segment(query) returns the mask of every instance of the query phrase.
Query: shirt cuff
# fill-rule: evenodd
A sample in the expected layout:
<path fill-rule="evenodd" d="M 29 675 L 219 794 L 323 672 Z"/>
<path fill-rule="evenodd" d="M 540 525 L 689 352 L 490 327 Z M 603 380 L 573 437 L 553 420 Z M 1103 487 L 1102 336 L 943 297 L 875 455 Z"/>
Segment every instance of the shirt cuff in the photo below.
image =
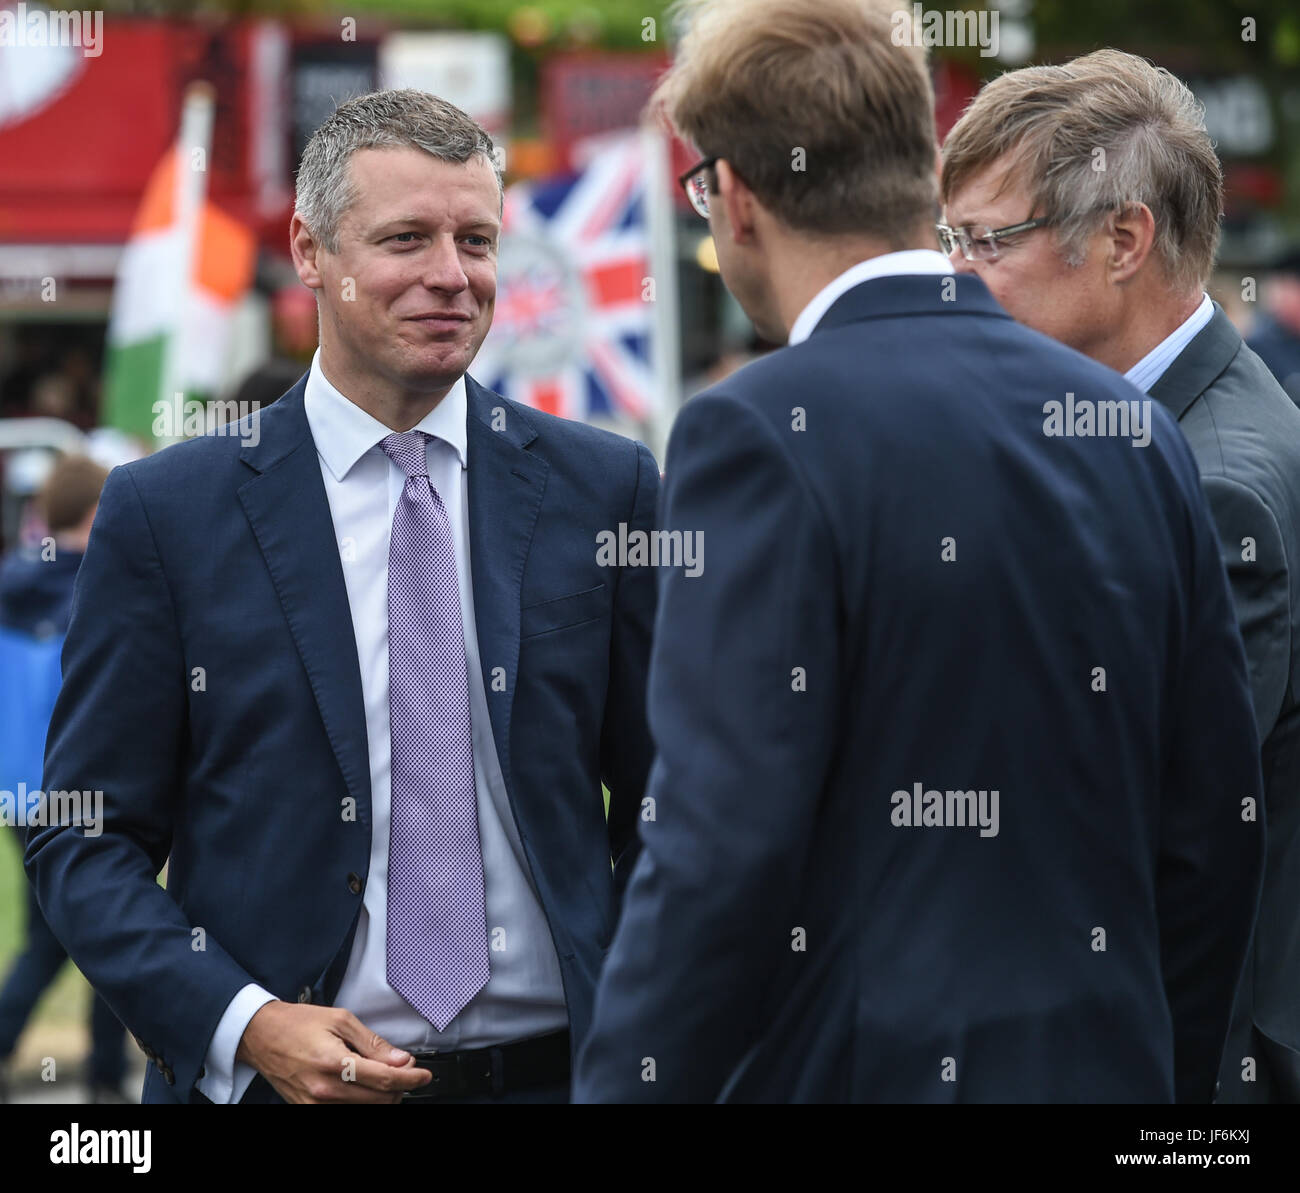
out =
<path fill-rule="evenodd" d="M 268 1002 L 276 1001 L 275 997 L 257 984 L 251 983 L 242 988 L 231 1001 L 218 1024 L 209 1045 L 204 1062 L 205 1075 L 196 1083 L 197 1090 L 215 1104 L 230 1104 L 239 1102 L 257 1072 L 252 1066 L 235 1059 L 245 1029 L 258 1010 Z"/>

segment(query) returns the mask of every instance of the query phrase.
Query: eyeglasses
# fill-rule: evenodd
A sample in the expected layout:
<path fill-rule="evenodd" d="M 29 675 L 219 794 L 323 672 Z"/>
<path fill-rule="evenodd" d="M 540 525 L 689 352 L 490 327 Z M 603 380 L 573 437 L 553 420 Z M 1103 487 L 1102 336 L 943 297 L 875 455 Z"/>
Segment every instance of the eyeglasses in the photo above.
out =
<path fill-rule="evenodd" d="M 985 226 L 970 226 L 952 227 L 943 223 L 937 223 L 935 227 L 943 253 L 950 257 L 959 247 L 966 261 L 989 261 L 999 259 L 999 242 L 1005 238 L 1051 224 L 1051 219 L 1039 218 L 996 229 Z"/>
<path fill-rule="evenodd" d="M 693 209 L 704 219 L 709 219 L 709 194 L 710 190 L 708 173 L 720 158 L 714 155 L 703 159 L 679 176 L 678 183 L 683 189 Z"/>

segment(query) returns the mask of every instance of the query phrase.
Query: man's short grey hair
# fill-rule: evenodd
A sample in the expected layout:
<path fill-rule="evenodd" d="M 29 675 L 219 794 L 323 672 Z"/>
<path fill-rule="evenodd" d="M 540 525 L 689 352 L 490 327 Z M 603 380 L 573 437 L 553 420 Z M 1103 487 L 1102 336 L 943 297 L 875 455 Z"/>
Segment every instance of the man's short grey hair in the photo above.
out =
<path fill-rule="evenodd" d="M 942 194 L 945 203 L 975 176 L 1007 153 L 1016 159 L 1006 181 L 1020 180 L 1026 187 L 1035 213 L 1052 221 L 1056 245 L 1067 265 L 1081 266 L 1089 239 L 1109 214 L 1142 202 L 1153 212 L 1155 232 L 1152 254 L 1175 287 L 1203 287 L 1211 272 L 1219 241 L 1223 188 L 1221 168 L 1205 126 L 1203 109 L 1189 88 L 1168 71 L 1132 54 L 1106 48 L 1059 66 L 1032 67 L 1006 73 L 984 87 L 949 134 L 943 148 Z"/>
<path fill-rule="evenodd" d="M 352 155 L 360 149 L 416 147 L 441 160 L 461 164 L 481 156 L 493 169 L 503 204 L 503 181 L 500 157 L 489 134 L 461 109 L 427 92 L 409 88 L 371 92 L 346 101 L 316 130 L 305 148 L 298 171 L 295 210 L 315 238 L 328 252 L 338 252 L 338 231 L 341 218 L 355 200 L 357 192 L 349 168 Z"/>

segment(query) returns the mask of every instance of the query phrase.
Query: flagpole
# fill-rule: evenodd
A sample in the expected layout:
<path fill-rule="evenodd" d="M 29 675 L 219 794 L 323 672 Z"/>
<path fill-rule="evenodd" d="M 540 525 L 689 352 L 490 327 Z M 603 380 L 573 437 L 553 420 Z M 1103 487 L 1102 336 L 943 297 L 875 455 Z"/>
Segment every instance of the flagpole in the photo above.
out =
<path fill-rule="evenodd" d="M 671 192 L 669 143 L 666 136 L 650 123 L 644 123 L 640 130 L 643 158 L 647 165 L 647 216 L 649 227 L 651 275 L 654 281 L 653 324 L 654 329 L 652 358 L 658 391 L 658 400 L 647 430 L 649 445 L 662 469 L 669 431 L 681 405 L 680 338 L 676 238 Z"/>
<path fill-rule="evenodd" d="M 185 93 L 175 160 L 175 225 L 180 247 L 177 274 L 170 282 L 176 287 L 174 333 L 168 337 L 164 345 L 159 399 L 173 403 L 172 435 L 159 440 L 159 447 L 183 440 L 184 406 L 184 367 L 188 318 L 196 268 L 199 225 L 205 200 L 214 116 L 214 88 L 208 83 L 200 81 L 190 84 Z"/>

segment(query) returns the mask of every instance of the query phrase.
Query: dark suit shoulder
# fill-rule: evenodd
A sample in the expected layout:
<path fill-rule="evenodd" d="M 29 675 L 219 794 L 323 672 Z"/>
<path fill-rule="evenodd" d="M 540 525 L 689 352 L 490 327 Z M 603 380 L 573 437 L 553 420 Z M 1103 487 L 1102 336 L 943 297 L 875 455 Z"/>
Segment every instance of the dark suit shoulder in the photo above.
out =
<path fill-rule="evenodd" d="M 226 435 L 204 435 L 168 446 L 122 466 L 139 485 L 155 484 L 170 478 L 183 475 L 194 469 L 207 469 L 238 458 L 244 441 L 236 434 Z"/>
<path fill-rule="evenodd" d="M 475 382 L 476 395 L 471 402 L 471 418 L 475 417 L 473 406 L 478 405 L 478 415 L 490 425 L 493 414 L 499 406 L 506 419 L 529 429 L 527 450 L 545 461 L 555 474 L 566 477 L 580 492 L 602 501 L 612 499 L 620 506 L 633 499 L 639 485 L 658 480 L 658 467 L 651 452 L 644 444 L 618 433 L 543 412 L 501 396 Z"/>
<path fill-rule="evenodd" d="M 507 417 L 513 414 L 530 424 L 546 447 L 566 451 L 625 459 L 635 454 L 637 441 L 619 433 L 548 413 L 511 400 L 484 389 L 483 392 L 502 405 L 507 411 Z"/>
<path fill-rule="evenodd" d="M 1012 397 L 1022 392 L 1041 404 L 1043 392 L 1060 387 L 1084 390 L 1099 398 L 1131 400 L 1137 392 L 1122 376 L 1043 334 L 1006 318 L 984 313 L 900 315 L 850 322 L 812 335 L 807 341 L 777 349 L 748 363 L 701 394 L 721 394 L 762 408 L 774 405 L 788 417 L 790 407 L 824 400 L 837 402 L 845 384 L 869 392 L 912 385 L 932 391 L 937 387 L 956 390 L 974 383 L 951 356 L 951 349 L 968 345 L 981 351 L 980 365 L 1001 372 L 1000 361 L 1033 362 L 1030 385 L 1012 383 L 1007 389 Z"/>
<path fill-rule="evenodd" d="M 246 441 L 233 431 L 223 435 L 214 434 L 202 436 L 171 445 L 143 458 L 133 461 L 115 470 L 129 477 L 142 500 L 151 507 L 157 502 L 194 502 L 206 493 L 226 492 L 254 475 L 240 460 Z"/>
<path fill-rule="evenodd" d="M 851 427 L 857 451 L 881 447 L 872 464 L 907 469 L 910 444 L 929 427 L 965 428 L 974 435 L 1002 434 L 1021 423 L 1040 435 L 1047 403 L 1073 393 L 1097 402 L 1141 402 L 1142 394 L 1119 373 L 1032 329 L 995 314 L 969 313 L 888 317 L 843 324 L 753 361 L 692 399 L 726 399 L 760 412 L 784 441 L 799 410 L 807 412 L 809 427 L 831 425 L 838 439 Z M 1150 449 L 1121 463 L 1127 470 L 1153 455 L 1182 461 L 1173 465 L 1184 488 L 1195 488 L 1196 472 L 1183 437 L 1159 402 L 1148 403 L 1152 435 Z M 1058 446 L 1083 442 L 1058 440 Z"/>
<path fill-rule="evenodd" d="M 1179 424 L 1191 447 L 1203 478 L 1219 478 L 1253 491 L 1275 513 L 1286 511 L 1284 521 L 1300 527 L 1300 412 L 1255 352 L 1243 342 L 1225 369 L 1187 409 Z"/>

